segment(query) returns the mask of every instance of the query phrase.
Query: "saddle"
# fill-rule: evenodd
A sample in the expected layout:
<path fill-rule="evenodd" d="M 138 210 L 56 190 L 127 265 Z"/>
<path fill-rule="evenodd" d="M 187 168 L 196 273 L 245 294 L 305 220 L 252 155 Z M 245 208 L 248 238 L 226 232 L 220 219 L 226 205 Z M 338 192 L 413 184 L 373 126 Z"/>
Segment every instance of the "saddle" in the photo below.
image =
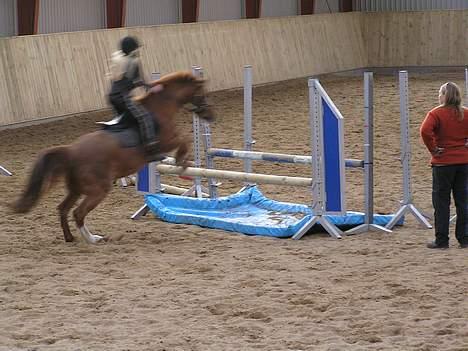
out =
<path fill-rule="evenodd" d="M 102 121 L 95 123 L 102 126 L 102 130 L 109 133 L 118 140 L 119 144 L 122 148 L 131 148 L 135 147 L 142 146 L 142 139 L 140 135 L 140 130 L 138 124 L 130 124 L 126 123 L 124 118 L 124 114 L 120 114 L 115 117 L 109 121 Z M 147 162 L 160 161 L 166 158 L 166 155 L 158 154 L 153 154 L 149 155 L 146 155 Z"/>
<path fill-rule="evenodd" d="M 103 130 L 111 134 L 118 139 L 120 146 L 124 148 L 128 148 L 137 147 L 142 145 L 142 140 L 140 136 L 139 128 L 137 124 L 130 125 L 122 122 L 124 119 L 124 114 L 120 114 L 115 117 L 111 120 L 107 121 L 100 121 L 95 124 L 101 125 Z"/>

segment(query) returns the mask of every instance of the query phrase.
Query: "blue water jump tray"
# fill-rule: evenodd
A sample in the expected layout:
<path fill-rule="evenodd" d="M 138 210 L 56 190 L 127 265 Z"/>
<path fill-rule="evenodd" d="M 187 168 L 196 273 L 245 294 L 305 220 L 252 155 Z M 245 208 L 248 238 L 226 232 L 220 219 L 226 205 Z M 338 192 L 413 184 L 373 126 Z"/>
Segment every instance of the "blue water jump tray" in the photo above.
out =
<path fill-rule="evenodd" d="M 155 215 L 165 221 L 173 223 L 191 224 L 203 227 L 219 229 L 247 234 L 284 238 L 292 237 L 305 223 L 309 221 L 313 214 L 310 208 L 305 205 L 274 201 L 265 197 L 256 187 L 248 187 L 244 191 L 228 196 L 215 199 L 199 199 L 191 197 L 163 194 L 153 194 L 144 196 L 146 203 Z M 326 216 L 332 223 L 342 229 L 348 229 L 364 223 L 364 213 L 348 211 L 345 215 L 332 215 Z M 384 226 L 395 216 L 375 214 L 373 223 Z M 318 224 L 311 229 L 318 232 L 322 227 Z M 403 218 L 398 224 L 403 225 Z"/>

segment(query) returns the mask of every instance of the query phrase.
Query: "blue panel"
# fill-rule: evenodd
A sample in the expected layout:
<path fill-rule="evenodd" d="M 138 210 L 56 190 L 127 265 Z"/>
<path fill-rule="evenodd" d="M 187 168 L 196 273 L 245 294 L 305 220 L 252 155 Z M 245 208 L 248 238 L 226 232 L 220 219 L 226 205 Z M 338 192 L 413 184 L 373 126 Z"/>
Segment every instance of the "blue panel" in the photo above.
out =
<path fill-rule="evenodd" d="M 343 210 L 341 206 L 342 202 L 341 176 L 340 171 L 340 133 L 338 116 L 335 115 L 323 98 L 322 97 L 323 113 L 323 138 L 324 142 L 325 180 L 326 202 L 326 211 L 339 212 Z"/>
<path fill-rule="evenodd" d="M 150 192 L 149 169 L 148 165 L 146 165 L 138 172 L 137 177 L 138 177 L 137 186 L 137 191 L 149 193 L 147 192 Z"/>

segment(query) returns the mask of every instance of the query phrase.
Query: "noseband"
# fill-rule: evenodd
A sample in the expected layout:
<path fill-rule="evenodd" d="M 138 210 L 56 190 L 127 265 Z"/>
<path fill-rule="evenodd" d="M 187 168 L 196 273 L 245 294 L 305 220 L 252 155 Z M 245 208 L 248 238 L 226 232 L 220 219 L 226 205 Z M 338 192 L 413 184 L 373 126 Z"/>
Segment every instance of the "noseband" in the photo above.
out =
<path fill-rule="evenodd" d="M 190 102 L 193 106 L 186 109 L 190 112 L 192 112 L 198 114 L 204 113 L 209 106 L 209 105 L 206 101 L 206 97 L 203 95 L 194 95 L 191 102 Z"/>

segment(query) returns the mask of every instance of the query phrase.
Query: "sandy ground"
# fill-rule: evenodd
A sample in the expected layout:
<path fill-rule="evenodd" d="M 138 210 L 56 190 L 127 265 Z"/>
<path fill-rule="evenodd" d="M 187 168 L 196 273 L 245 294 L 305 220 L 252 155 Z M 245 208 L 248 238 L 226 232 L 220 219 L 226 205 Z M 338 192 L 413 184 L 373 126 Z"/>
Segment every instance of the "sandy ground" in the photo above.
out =
<path fill-rule="evenodd" d="M 123 188 L 116 185 L 108 198 L 89 216 L 88 225 L 97 233 L 125 236 L 120 241 L 91 247 L 80 239 L 73 243 L 64 243 L 55 208 L 63 196 L 62 186 L 46 195 L 39 206 L 26 216 L 14 216 L 7 212 L 6 203 L 16 197 L 38 152 L 45 147 L 67 143 L 82 134 L 95 129 L 94 121 L 111 118 L 107 111 L 48 124 L 0 132 L 0 163 L 15 173 L 14 177 L 0 177 L 0 350 L 198 350 L 468 350 L 468 296 L 467 250 L 458 249 L 453 235 L 450 250 L 432 251 L 425 248 L 425 243 L 433 238 L 433 230 L 423 230 L 412 217 L 392 234 L 368 233 L 335 240 L 324 233 L 309 234 L 299 241 L 248 236 L 192 226 L 164 223 L 150 215 L 138 222 L 128 218 L 143 202 L 133 187 Z M 309 149 L 306 79 L 302 79 L 254 89 L 254 135 L 257 150 L 303 154 Z M 393 76 L 375 76 L 375 212 L 395 212 L 402 197 L 399 155 L 399 111 L 397 78 Z M 410 100 L 414 202 L 423 211 L 431 213 L 431 176 L 427 153 L 418 139 L 418 128 L 427 110 L 436 104 L 438 87 L 449 78 L 463 86 L 463 71 L 456 74 L 413 75 L 410 79 Z M 346 158 L 363 157 L 363 118 L 362 77 L 322 77 L 323 84 L 345 117 L 345 138 Z M 213 127 L 215 147 L 242 148 L 242 91 L 214 93 L 211 97 L 220 117 Z M 347 171 L 347 207 L 351 210 L 363 210 L 363 178 L 360 170 Z M 274 199 L 306 203 L 310 200 L 306 189 L 263 185 L 262 191 Z M 254 163 L 255 171 L 276 174 L 310 175 L 308 167 Z M 217 160 L 218 168 L 241 170 L 241 163 Z M 221 192 L 226 195 L 240 189 L 240 184 L 224 182 Z M 179 116 L 181 126 L 190 133 L 190 115 Z M 166 183 L 189 186 L 188 181 L 168 177 Z"/>

